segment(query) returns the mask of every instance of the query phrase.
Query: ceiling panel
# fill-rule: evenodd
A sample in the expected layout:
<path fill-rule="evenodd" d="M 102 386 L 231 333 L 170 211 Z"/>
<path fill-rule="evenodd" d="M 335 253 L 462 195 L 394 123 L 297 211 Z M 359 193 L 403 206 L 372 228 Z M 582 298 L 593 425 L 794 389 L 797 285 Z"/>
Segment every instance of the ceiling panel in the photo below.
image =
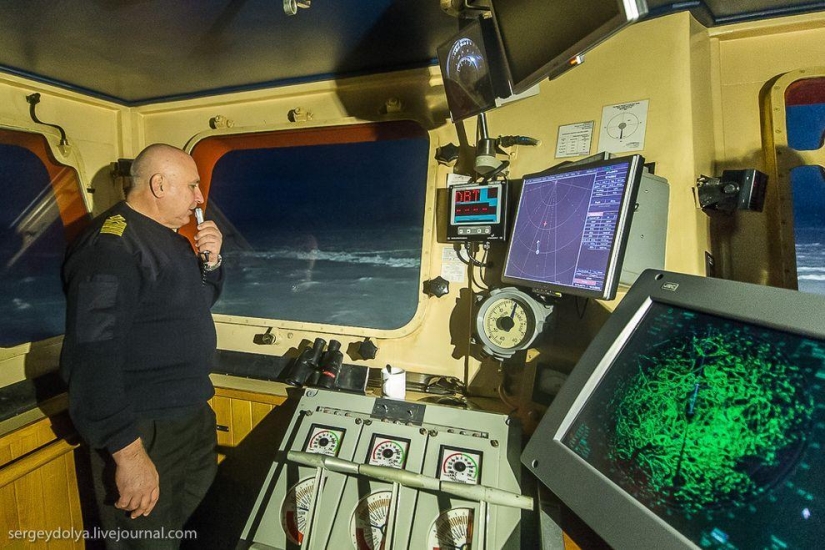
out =
<path fill-rule="evenodd" d="M 458 20 L 441 12 L 439 0 L 313 0 L 310 9 L 299 9 L 296 16 L 285 16 L 281 0 L 5 0 L 0 11 L 0 70 L 48 82 L 130 105 L 237 90 L 425 66 L 434 62 L 437 47 L 458 30 Z M 704 2 L 668 2 L 649 0 L 652 17 L 688 8 L 707 25 L 825 8 L 825 2 L 804 2 L 797 0 L 708 0 Z"/>

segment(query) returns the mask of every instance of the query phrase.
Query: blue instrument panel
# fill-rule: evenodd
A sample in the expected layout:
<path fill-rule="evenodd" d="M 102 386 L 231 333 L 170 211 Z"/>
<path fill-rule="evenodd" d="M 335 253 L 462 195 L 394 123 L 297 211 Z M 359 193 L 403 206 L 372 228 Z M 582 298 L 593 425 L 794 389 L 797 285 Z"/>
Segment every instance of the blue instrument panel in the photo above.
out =
<path fill-rule="evenodd" d="M 505 214 L 506 210 L 507 189 L 503 181 L 489 184 L 475 184 L 454 186 L 450 188 L 451 197 L 450 202 L 450 216 L 447 234 L 447 241 L 471 241 L 504 240 L 506 236 Z"/>

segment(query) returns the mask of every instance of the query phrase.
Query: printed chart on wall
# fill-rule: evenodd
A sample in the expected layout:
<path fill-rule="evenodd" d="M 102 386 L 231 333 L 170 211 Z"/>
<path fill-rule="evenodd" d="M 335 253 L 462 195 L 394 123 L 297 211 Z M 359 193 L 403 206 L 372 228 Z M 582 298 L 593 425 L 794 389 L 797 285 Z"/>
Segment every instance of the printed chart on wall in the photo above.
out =
<path fill-rule="evenodd" d="M 582 156 L 588 155 L 590 151 L 594 126 L 594 121 L 590 121 L 564 125 L 559 127 L 557 140 L 555 157 L 560 158 Z"/>
<path fill-rule="evenodd" d="M 602 113 L 598 152 L 622 153 L 644 149 L 649 99 L 630 102 L 605 106 Z"/>

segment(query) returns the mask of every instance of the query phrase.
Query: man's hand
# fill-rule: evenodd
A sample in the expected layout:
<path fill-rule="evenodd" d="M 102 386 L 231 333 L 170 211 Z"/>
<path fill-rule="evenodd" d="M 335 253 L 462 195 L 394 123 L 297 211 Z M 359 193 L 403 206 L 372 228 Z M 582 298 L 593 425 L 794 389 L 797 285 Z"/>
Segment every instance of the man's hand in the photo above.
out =
<path fill-rule="evenodd" d="M 116 508 L 131 512 L 131 518 L 134 519 L 142 515 L 148 516 L 159 499 L 159 477 L 155 466 L 143 447 L 142 442 L 139 438 L 132 443 L 120 450 L 111 454 L 116 464 L 115 481 L 119 494 L 119 498 L 115 504 Z"/>
<path fill-rule="evenodd" d="M 200 254 L 208 253 L 208 265 L 213 265 L 217 263 L 222 244 L 222 234 L 213 220 L 208 220 L 197 226 L 198 231 L 195 236 L 196 245 Z"/>

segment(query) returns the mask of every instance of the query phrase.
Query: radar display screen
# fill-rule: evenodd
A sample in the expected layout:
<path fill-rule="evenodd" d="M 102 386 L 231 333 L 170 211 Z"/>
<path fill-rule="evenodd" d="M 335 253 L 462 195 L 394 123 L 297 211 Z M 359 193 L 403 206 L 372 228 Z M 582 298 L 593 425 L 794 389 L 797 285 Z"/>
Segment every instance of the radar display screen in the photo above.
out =
<path fill-rule="evenodd" d="M 638 158 L 628 157 L 564 170 L 525 176 L 503 274 L 503 281 L 569 294 L 598 298 L 613 298 L 630 223 L 631 207 L 640 175 Z"/>
<path fill-rule="evenodd" d="M 701 548 L 736 549 L 771 548 L 814 548 L 825 539 L 825 487 L 822 482 L 825 457 L 821 449 L 825 435 L 825 342 L 768 328 L 654 302 L 563 435 L 561 442 L 642 505 Z"/>

